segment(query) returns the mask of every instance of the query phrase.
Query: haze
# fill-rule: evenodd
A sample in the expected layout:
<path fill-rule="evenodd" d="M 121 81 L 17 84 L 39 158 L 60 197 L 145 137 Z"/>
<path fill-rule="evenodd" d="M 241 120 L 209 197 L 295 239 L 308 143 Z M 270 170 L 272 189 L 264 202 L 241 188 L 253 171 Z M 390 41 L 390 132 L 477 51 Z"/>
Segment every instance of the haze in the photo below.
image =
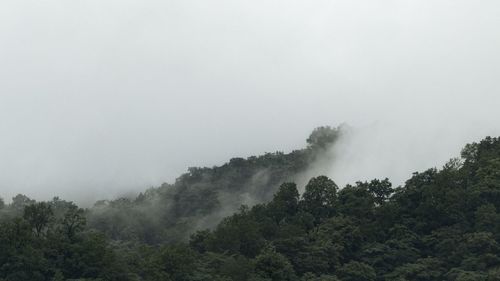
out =
<path fill-rule="evenodd" d="M 402 183 L 412 172 L 444 164 L 449 158 L 457 156 L 465 143 L 478 140 L 487 135 L 500 135 L 500 1 L 427 0 L 369 1 L 188 1 L 117 0 L 37 1 L 3 0 L 0 4 L 0 196 L 7 199 L 20 192 L 36 199 L 48 199 L 54 196 L 84 202 L 135 192 L 173 180 L 190 166 L 220 165 L 232 157 L 254 155 L 277 150 L 287 151 L 304 146 L 306 137 L 315 126 L 347 123 L 353 130 L 335 149 L 336 161 L 318 168 L 340 184 L 377 177 L 388 177 L 396 184 Z"/>

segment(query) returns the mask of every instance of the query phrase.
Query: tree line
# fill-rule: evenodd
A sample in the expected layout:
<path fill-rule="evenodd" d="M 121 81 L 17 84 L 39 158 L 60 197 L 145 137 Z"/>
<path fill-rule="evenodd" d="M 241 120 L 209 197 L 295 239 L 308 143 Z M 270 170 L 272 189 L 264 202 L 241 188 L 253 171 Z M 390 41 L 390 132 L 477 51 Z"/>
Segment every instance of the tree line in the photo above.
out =
<path fill-rule="evenodd" d="M 225 217 L 210 227 L 188 227 L 192 231 L 186 232 L 185 226 L 191 223 L 180 206 L 162 209 L 144 208 L 149 211 L 158 211 L 143 221 L 133 221 L 137 229 L 144 228 L 141 233 L 134 233 L 136 228 L 122 227 L 125 223 L 111 221 L 122 217 L 111 217 L 110 223 L 104 231 L 96 226 L 95 210 L 84 210 L 72 203 L 56 198 L 48 202 L 36 202 L 22 195 L 16 196 L 10 204 L 0 204 L 0 280 L 107 280 L 244 281 L 314 281 L 437 280 L 480 280 L 489 281 L 500 280 L 500 139 L 488 137 L 479 142 L 466 145 L 460 158 L 450 160 L 444 167 L 416 173 L 401 186 L 393 187 L 388 179 L 376 179 L 339 188 L 331 178 L 320 176 L 311 178 L 300 195 L 296 183 L 286 181 L 279 185 L 267 201 L 249 206 L 243 204 L 232 214 Z M 118 205 L 117 209 L 127 213 L 129 208 L 139 208 L 142 194 L 135 199 L 105 203 Z M 159 210 L 169 213 L 176 211 L 179 219 L 167 227 L 162 227 L 164 216 Z M 169 195 L 196 204 L 207 194 L 183 197 L 174 192 Z M 197 207 L 203 218 L 210 218 L 210 204 Z M 180 182 L 192 180 L 190 187 L 199 182 L 192 173 Z M 238 177 L 233 167 L 220 173 L 231 171 L 230 177 Z M 244 159 L 228 165 L 243 165 L 249 159 Z M 169 235 L 180 237 L 188 232 L 187 238 L 168 239 Z M 150 223 L 147 219 L 156 220 L 158 226 Z M 155 236 L 147 239 L 148 232 Z M 292 165 L 283 159 L 282 164 Z M 111 231 L 117 226 L 116 234 Z M 165 189 L 176 190 L 171 186 Z"/>

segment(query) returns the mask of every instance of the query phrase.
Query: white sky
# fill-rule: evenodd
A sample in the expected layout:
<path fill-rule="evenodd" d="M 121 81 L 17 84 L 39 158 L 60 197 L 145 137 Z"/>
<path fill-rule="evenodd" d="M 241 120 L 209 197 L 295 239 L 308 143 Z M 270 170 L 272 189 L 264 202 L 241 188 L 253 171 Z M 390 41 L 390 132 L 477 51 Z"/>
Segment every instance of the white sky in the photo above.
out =
<path fill-rule="evenodd" d="M 253 1 L 54 0 L 1 0 L 0 5 L 0 196 L 8 199 L 19 192 L 38 199 L 48 199 L 55 195 L 72 200 L 86 201 L 144 189 L 174 179 L 188 167 L 220 164 L 232 157 L 259 154 L 266 151 L 289 150 L 302 147 L 310 131 L 320 125 L 350 124 L 357 132 L 343 147 L 329 174 L 340 184 L 356 180 L 388 176 L 399 184 L 414 171 L 442 164 L 449 158 L 457 156 L 464 143 L 500 133 L 500 1 L 433 0 Z"/>

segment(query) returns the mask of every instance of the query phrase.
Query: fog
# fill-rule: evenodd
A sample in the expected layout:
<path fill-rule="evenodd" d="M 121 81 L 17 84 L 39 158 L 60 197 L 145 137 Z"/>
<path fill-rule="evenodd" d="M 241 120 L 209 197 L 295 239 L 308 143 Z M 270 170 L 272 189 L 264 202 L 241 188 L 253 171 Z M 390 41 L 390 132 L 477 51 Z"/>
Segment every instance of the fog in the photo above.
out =
<path fill-rule="evenodd" d="M 449 158 L 457 156 L 465 143 L 478 140 L 487 135 L 500 135 L 500 2 L 452 0 L 336 1 L 195 1 L 111 0 L 43 1 L 3 0 L 0 4 L 0 196 L 7 199 L 20 192 L 37 199 L 48 199 L 56 195 L 66 199 L 86 202 L 138 191 L 173 180 L 190 166 L 220 165 L 232 157 L 253 155 L 268 151 L 288 151 L 305 146 L 305 139 L 315 126 L 347 123 L 352 129 L 333 150 L 334 160 L 318 167 L 340 184 L 377 177 L 388 177 L 396 184 L 402 183 L 412 172 L 444 164 Z"/>

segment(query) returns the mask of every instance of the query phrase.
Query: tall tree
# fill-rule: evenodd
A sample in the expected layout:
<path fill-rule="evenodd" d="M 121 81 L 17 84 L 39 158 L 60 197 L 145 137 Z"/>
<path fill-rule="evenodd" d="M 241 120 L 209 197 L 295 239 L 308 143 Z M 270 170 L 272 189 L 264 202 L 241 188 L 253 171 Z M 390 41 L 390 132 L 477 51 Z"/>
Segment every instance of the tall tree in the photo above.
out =
<path fill-rule="evenodd" d="M 335 207 L 337 200 L 337 191 L 338 187 L 332 180 L 325 176 L 317 176 L 319 177 L 312 178 L 305 187 L 305 191 L 302 196 L 302 205 L 304 210 L 310 213 L 315 217 L 318 222 L 323 219 L 333 215 L 335 212 Z"/>
<path fill-rule="evenodd" d="M 23 216 L 26 221 L 30 224 L 36 235 L 36 236 L 40 236 L 44 231 L 53 216 L 53 212 L 51 207 L 48 203 L 44 202 L 40 202 L 25 207 Z"/>

